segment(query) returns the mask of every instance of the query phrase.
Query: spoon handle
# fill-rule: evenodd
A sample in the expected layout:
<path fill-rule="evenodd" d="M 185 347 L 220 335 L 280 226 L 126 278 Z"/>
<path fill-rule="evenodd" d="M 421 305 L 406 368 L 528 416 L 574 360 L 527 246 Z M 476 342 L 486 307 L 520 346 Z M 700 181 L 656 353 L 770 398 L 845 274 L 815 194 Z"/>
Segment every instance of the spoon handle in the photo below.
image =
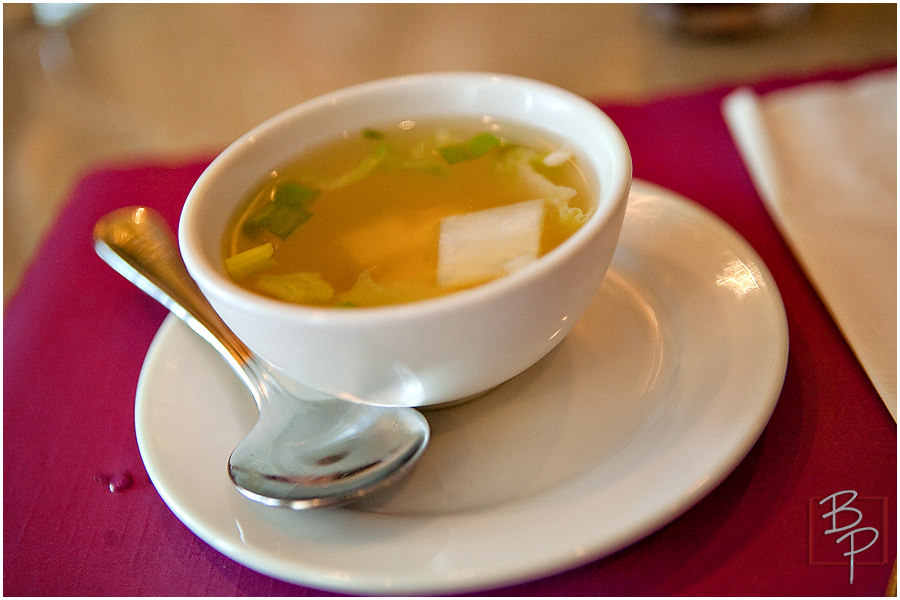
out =
<path fill-rule="evenodd" d="M 189 274 L 182 260 L 173 234 L 163 218 L 154 210 L 144 207 L 127 207 L 108 213 L 96 223 L 93 233 L 95 248 L 99 256 L 119 273 L 165 306 L 217 349 L 243 379 L 248 379 L 247 370 L 254 370 L 255 364 L 252 353 L 222 321 Z"/>

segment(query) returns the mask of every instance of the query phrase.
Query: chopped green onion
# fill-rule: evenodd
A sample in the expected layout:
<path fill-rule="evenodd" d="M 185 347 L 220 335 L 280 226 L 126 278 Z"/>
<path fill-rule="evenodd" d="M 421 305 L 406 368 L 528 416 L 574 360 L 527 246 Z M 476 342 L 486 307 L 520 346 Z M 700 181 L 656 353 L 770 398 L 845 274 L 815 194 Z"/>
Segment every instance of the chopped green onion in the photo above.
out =
<path fill-rule="evenodd" d="M 399 170 L 433 174 L 436 175 L 442 175 L 447 173 L 447 164 L 439 159 L 429 156 L 424 157 L 420 157 L 404 159 L 400 158 L 393 163 Z"/>
<path fill-rule="evenodd" d="M 374 170 L 388 154 L 388 146 L 379 143 L 372 155 L 365 158 L 350 170 L 322 187 L 326 190 L 335 190 L 345 187 L 362 179 Z"/>
<path fill-rule="evenodd" d="M 440 153 L 446 162 L 452 164 L 481 157 L 492 149 L 500 145 L 502 141 L 496 136 L 488 132 L 484 132 L 475 135 L 464 142 L 439 148 Z"/>
<path fill-rule="evenodd" d="M 274 253 L 274 246 L 269 242 L 265 243 L 236 254 L 225 259 L 225 264 L 226 268 L 232 277 L 236 279 L 241 279 L 274 263 L 272 258 Z"/>
<path fill-rule="evenodd" d="M 293 182 L 286 181 L 279 184 L 276 188 L 273 195 L 273 202 L 279 203 L 295 207 L 304 207 L 319 194 L 319 190 Z"/>
<path fill-rule="evenodd" d="M 363 137 L 367 139 L 379 140 L 384 138 L 385 136 L 384 132 L 369 128 L 365 128 L 362 133 Z"/>
<path fill-rule="evenodd" d="M 303 208 L 296 208 L 272 202 L 264 207 L 252 218 L 246 222 L 245 227 L 249 228 L 264 227 L 280 238 L 285 239 L 313 215 Z"/>
<path fill-rule="evenodd" d="M 273 201 L 265 205 L 243 224 L 246 232 L 262 227 L 268 230 L 280 238 L 285 239 L 314 214 L 307 209 L 308 204 L 319 194 L 319 190 L 292 182 L 282 182 L 277 185 L 272 194 Z"/>

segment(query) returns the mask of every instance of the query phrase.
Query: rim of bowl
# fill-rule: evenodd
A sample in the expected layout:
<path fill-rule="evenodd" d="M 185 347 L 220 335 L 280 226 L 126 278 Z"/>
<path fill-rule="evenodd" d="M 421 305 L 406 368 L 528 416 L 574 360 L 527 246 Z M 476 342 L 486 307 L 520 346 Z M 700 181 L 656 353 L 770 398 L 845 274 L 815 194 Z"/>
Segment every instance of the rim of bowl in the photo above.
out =
<path fill-rule="evenodd" d="M 255 310 L 281 317 L 297 316 L 322 322 L 329 321 L 351 324 L 357 321 L 391 320 L 400 316 L 406 318 L 450 311 L 480 303 L 525 285 L 531 280 L 556 267 L 571 254 L 590 242 L 597 229 L 604 228 L 621 201 L 626 203 L 632 179 L 632 162 L 627 142 L 618 127 L 606 113 L 582 96 L 548 83 L 519 76 L 488 72 L 448 71 L 397 76 L 361 83 L 333 91 L 302 102 L 265 120 L 227 146 L 205 169 L 190 190 L 179 220 L 178 239 L 184 260 L 191 268 L 193 278 L 201 279 L 219 295 L 229 296 L 232 303 L 253 306 Z M 192 200 L 203 193 L 211 180 L 218 176 L 218 172 L 240 158 L 239 154 L 244 148 L 280 125 L 332 104 L 336 98 L 349 98 L 404 84 L 410 85 L 462 83 L 465 79 L 484 85 L 513 84 L 539 90 L 546 94 L 557 96 L 593 115 L 602 126 L 614 154 L 620 157 L 624 164 L 610 181 L 604 183 L 605 193 L 617 200 L 599 205 L 588 221 L 558 246 L 523 268 L 494 280 L 446 295 L 403 303 L 351 309 L 297 304 L 268 297 L 245 289 L 229 279 L 201 248 L 198 235 L 192 233 L 201 225 L 190 221 L 192 213 L 198 210 Z"/>

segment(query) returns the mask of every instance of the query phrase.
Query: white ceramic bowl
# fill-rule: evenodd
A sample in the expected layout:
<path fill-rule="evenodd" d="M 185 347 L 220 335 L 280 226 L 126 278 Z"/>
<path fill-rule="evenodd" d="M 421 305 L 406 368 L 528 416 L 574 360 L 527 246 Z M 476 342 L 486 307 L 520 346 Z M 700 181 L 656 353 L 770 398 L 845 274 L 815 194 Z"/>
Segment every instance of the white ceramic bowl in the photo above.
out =
<path fill-rule="evenodd" d="M 631 161 L 626 142 L 614 123 L 591 103 L 567 91 L 540 82 L 504 75 L 477 73 L 436 73 L 392 78 L 351 87 L 305 102 L 263 123 L 226 148 L 201 175 L 188 196 L 179 224 L 179 243 L 188 270 L 224 320 L 251 349 L 273 365 L 287 379 L 337 397 L 383 405 L 427 406 L 461 400 L 483 393 L 529 368 L 560 343 L 576 323 L 598 289 L 615 251 L 631 185 Z M 243 197 L 270 172 L 304 151 L 342 134 L 393 121 L 462 115 L 525 124 L 568 142 L 596 192 L 596 212 L 571 238 L 532 264 L 498 280 L 447 296 L 403 305 L 354 309 L 316 308 L 290 304 L 254 294 L 232 283 L 224 272 L 220 251 L 226 222 Z"/>

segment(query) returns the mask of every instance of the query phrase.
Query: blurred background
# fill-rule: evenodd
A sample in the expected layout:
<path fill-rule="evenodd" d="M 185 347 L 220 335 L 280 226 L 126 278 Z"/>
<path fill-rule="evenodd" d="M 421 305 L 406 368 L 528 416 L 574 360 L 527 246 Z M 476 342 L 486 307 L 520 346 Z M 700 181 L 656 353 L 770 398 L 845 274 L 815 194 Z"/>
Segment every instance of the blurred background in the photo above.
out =
<path fill-rule="evenodd" d="M 897 58 L 897 4 L 743 4 L 739 5 L 603 4 L 3 4 L 4 97 L 3 152 L 3 290 L 5 303 L 62 202 L 78 179 L 93 167 L 134 165 L 147 160 L 178 162 L 212 156 L 252 126 L 299 102 L 341 87 L 381 77 L 436 70 L 485 70 L 538 78 L 598 101 L 637 103 L 714 86 L 881 62 Z"/>

